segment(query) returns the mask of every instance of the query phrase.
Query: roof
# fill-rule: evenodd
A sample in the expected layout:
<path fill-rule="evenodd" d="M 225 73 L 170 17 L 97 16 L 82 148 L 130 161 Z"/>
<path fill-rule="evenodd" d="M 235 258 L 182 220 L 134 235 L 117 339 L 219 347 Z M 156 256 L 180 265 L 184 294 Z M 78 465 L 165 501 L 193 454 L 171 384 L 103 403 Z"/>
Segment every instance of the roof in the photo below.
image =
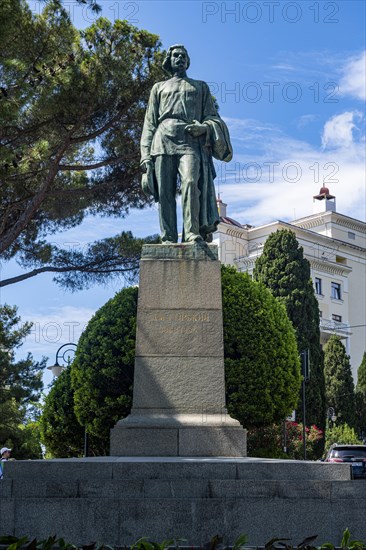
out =
<path fill-rule="evenodd" d="M 248 224 L 244 224 L 244 225 L 233 219 L 232 218 L 220 216 L 220 223 L 224 223 L 228 225 L 232 225 L 243 229 L 251 229 L 255 226 L 252 226 Z"/>

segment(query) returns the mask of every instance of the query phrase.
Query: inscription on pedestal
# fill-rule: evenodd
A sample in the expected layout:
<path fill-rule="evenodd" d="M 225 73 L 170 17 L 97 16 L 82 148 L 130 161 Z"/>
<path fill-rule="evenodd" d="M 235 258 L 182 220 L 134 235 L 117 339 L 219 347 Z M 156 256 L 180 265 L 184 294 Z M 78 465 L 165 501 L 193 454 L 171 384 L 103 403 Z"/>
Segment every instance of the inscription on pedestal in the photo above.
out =
<path fill-rule="evenodd" d="M 153 315 L 153 320 L 158 321 L 169 321 L 194 322 L 192 323 L 199 322 L 210 322 L 210 317 L 207 312 L 195 313 L 196 312 L 188 313 L 187 312 L 181 313 L 176 313 L 171 311 L 169 312 L 163 312 L 157 313 L 156 311 Z"/>

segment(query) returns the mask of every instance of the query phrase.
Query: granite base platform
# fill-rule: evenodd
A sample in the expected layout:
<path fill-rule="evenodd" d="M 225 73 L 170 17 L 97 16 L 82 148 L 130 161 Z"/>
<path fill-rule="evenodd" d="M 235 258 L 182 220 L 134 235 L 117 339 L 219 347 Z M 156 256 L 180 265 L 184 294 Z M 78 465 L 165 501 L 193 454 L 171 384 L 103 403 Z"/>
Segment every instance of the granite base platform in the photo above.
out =
<path fill-rule="evenodd" d="M 273 537 L 291 538 L 295 542 L 300 542 L 304 537 L 317 534 L 319 543 L 327 541 L 339 544 L 343 530 L 348 527 L 354 538 L 366 538 L 366 482 L 350 480 L 350 465 L 248 458 L 162 458 L 101 457 L 97 458 L 10 462 L 6 464 L 5 478 L 0 484 L 0 534 L 35 537 L 41 539 L 55 534 L 74 544 L 85 544 L 94 541 L 116 546 L 129 545 L 144 536 L 156 541 L 171 538 L 184 538 L 190 546 L 203 544 L 216 534 L 223 535 L 226 544 L 231 544 L 242 532 L 248 535 L 250 545 L 262 545 Z"/>

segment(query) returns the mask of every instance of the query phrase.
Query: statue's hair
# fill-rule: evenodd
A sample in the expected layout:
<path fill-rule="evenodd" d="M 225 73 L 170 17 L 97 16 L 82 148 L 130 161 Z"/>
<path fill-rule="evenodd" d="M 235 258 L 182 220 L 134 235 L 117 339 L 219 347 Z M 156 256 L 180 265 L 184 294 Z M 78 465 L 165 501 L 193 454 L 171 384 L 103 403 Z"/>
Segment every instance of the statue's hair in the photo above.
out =
<path fill-rule="evenodd" d="M 170 46 L 166 54 L 166 56 L 162 64 L 164 71 L 170 74 L 172 74 L 171 61 L 171 55 L 173 50 L 179 48 L 184 50 L 186 54 L 187 58 L 187 69 L 189 68 L 190 64 L 190 59 L 187 50 L 184 45 L 180 44 L 177 44 Z"/>

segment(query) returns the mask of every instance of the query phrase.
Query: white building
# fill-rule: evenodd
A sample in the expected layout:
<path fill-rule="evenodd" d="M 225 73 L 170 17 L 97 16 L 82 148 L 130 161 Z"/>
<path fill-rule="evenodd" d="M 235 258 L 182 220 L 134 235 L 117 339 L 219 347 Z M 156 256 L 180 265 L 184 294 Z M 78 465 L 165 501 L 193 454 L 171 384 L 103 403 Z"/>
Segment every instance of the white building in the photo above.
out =
<path fill-rule="evenodd" d="M 261 255 L 265 241 L 269 235 L 279 229 L 289 229 L 295 232 L 298 241 L 311 265 L 311 275 L 320 311 L 321 344 L 325 343 L 333 333 L 340 336 L 350 357 L 355 382 L 358 368 L 362 360 L 366 339 L 366 224 L 360 221 L 336 212 L 336 199 L 324 186 L 319 194 L 313 197 L 313 214 L 289 223 L 278 221 L 258 227 L 243 225 L 227 217 L 226 206 L 219 198 L 218 202 L 221 220 L 214 241 L 219 247 L 220 260 L 225 264 L 235 265 L 239 271 L 252 273 L 256 258 Z"/>

